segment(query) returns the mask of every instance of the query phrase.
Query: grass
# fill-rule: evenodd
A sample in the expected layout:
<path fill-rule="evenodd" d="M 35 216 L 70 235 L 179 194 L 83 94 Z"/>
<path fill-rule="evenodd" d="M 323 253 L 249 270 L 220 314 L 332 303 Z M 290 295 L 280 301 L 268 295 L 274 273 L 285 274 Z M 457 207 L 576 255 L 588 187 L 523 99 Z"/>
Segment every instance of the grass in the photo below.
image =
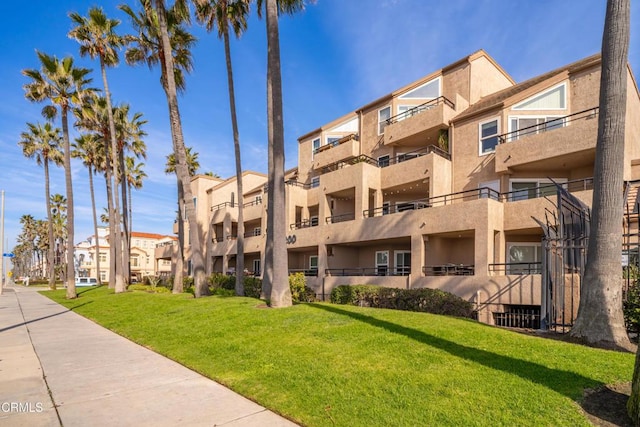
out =
<path fill-rule="evenodd" d="M 601 350 L 519 334 L 465 320 L 427 314 L 316 303 L 298 305 L 285 309 L 264 309 L 256 299 L 231 297 L 211 297 L 195 299 L 188 295 L 152 294 L 133 292 L 117 295 L 104 288 L 80 289 L 78 300 L 65 300 L 63 291 L 45 292 L 52 299 L 126 337 L 173 359 L 225 385 L 272 410 L 307 426 L 413 426 L 538 425 L 571 426 L 590 425 L 577 403 L 585 389 L 607 384 L 631 381 L 634 355 Z"/>

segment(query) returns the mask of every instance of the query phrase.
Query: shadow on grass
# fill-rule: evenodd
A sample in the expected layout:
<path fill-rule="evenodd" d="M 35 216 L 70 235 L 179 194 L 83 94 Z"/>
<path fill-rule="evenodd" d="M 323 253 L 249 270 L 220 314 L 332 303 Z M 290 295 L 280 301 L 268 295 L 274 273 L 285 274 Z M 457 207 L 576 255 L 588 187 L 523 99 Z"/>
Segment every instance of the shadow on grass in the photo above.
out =
<path fill-rule="evenodd" d="M 311 307 L 346 316 L 390 332 L 395 333 L 429 346 L 446 352 L 452 355 L 487 367 L 505 372 L 539 384 L 574 400 L 579 398 L 583 389 L 601 386 L 602 382 L 571 372 L 550 368 L 533 362 L 527 361 L 464 345 L 428 334 L 428 333 L 362 314 L 342 309 L 332 305 L 309 303 Z"/>

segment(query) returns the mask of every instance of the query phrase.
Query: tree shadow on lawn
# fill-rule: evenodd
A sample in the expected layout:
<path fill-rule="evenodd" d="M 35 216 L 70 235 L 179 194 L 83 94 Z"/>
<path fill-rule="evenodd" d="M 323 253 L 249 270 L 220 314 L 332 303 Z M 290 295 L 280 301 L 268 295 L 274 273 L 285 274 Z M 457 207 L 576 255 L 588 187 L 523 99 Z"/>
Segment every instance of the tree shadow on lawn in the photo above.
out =
<path fill-rule="evenodd" d="M 347 316 L 354 319 L 391 332 L 402 335 L 419 342 L 445 351 L 450 354 L 482 365 L 490 368 L 506 372 L 544 386 L 573 400 L 580 397 L 576 395 L 576 384 L 583 389 L 595 389 L 603 385 L 602 382 L 571 372 L 551 368 L 535 363 L 472 347 L 465 346 L 424 332 L 361 314 L 341 309 L 331 305 L 309 303 L 309 306 L 341 315 Z"/>

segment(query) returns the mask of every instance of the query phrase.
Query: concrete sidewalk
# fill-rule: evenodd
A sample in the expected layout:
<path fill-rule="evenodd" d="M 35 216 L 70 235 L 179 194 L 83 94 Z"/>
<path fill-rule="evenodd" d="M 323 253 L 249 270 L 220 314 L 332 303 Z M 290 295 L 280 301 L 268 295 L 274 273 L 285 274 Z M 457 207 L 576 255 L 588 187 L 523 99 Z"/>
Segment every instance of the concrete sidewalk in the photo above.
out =
<path fill-rule="evenodd" d="M 39 289 L 16 286 L 6 288 L 0 298 L 0 426 L 215 426 L 294 426 L 296 425 L 253 402 L 183 366 L 134 343 L 82 317 L 37 293 Z"/>

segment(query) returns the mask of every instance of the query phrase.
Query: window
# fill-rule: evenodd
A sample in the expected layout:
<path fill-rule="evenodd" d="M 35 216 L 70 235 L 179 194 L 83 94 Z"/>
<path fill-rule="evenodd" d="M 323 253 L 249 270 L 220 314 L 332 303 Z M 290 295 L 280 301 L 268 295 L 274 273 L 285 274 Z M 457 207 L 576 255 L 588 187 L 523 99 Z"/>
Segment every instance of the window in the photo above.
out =
<path fill-rule="evenodd" d="M 320 177 L 314 177 L 311 179 L 310 188 L 314 188 L 319 187 L 320 183 Z"/>
<path fill-rule="evenodd" d="M 440 85 L 441 79 L 439 77 L 435 79 L 425 83 L 410 91 L 398 97 L 401 99 L 423 99 L 436 98 L 440 96 Z"/>
<path fill-rule="evenodd" d="M 260 259 L 254 259 L 253 262 L 253 272 L 254 276 L 259 276 L 260 274 L 261 267 L 261 263 Z"/>
<path fill-rule="evenodd" d="M 101 281 L 106 281 L 106 271 L 101 270 L 99 274 L 100 274 L 100 277 Z"/>
<path fill-rule="evenodd" d="M 395 263 L 395 269 L 394 274 L 399 275 L 406 276 L 410 274 L 411 270 L 411 251 L 399 250 L 401 251 L 394 251 Z"/>
<path fill-rule="evenodd" d="M 100 252 L 99 255 L 99 261 L 102 262 L 107 262 L 107 254 L 104 252 Z"/>
<path fill-rule="evenodd" d="M 410 210 L 414 210 L 417 208 L 416 207 L 415 203 L 409 202 L 396 202 L 395 206 L 396 208 L 396 212 L 401 212 Z"/>
<path fill-rule="evenodd" d="M 432 108 L 435 106 L 432 102 L 431 105 L 402 105 L 398 106 L 398 115 L 397 120 L 400 121 L 413 116 L 420 113 L 424 111 Z"/>
<path fill-rule="evenodd" d="M 566 83 L 562 83 L 538 94 L 526 99 L 512 107 L 512 110 L 562 110 L 566 109 Z"/>
<path fill-rule="evenodd" d="M 566 124 L 564 117 L 550 116 L 533 117 L 531 116 L 524 116 L 522 117 L 510 117 L 510 141 L 516 140 L 522 137 L 564 127 Z"/>
<path fill-rule="evenodd" d="M 382 135 L 387 124 L 387 120 L 391 117 L 391 108 L 392 107 L 388 106 L 383 108 L 378 111 L 378 135 Z"/>
<path fill-rule="evenodd" d="M 254 203 L 257 204 L 261 204 L 262 202 L 262 197 L 261 195 L 257 195 L 254 200 Z"/>
<path fill-rule="evenodd" d="M 315 272 L 317 276 L 318 264 L 318 256 L 313 255 L 315 256 L 309 256 L 309 269 L 315 271 Z"/>
<path fill-rule="evenodd" d="M 131 267 L 138 267 L 140 266 L 139 262 L 139 258 L 138 255 L 132 255 L 130 259 L 131 263 Z"/>
<path fill-rule="evenodd" d="M 551 197 L 556 195 L 556 188 L 550 180 L 544 179 L 514 179 L 510 181 L 510 194 L 509 201 L 515 201 L 532 199 L 540 197 Z M 561 184 L 566 182 L 566 178 L 556 178 L 554 181 Z"/>
<path fill-rule="evenodd" d="M 310 222 L 310 226 L 318 226 L 319 223 L 318 216 L 311 216 L 310 219 L 309 224 Z"/>
<path fill-rule="evenodd" d="M 261 234 L 261 227 L 255 227 L 253 231 L 253 236 L 260 236 Z"/>
<path fill-rule="evenodd" d="M 386 155 L 378 157 L 378 166 L 382 168 L 382 167 L 386 167 L 389 166 L 390 162 L 390 157 L 389 155 Z"/>
<path fill-rule="evenodd" d="M 497 200 L 498 196 L 500 192 L 500 180 L 493 180 L 491 181 L 480 182 L 478 186 L 480 190 L 480 198 L 493 198 Z M 489 190 L 494 190 L 492 191 Z"/>
<path fill-rule="evenodd" d="M 317 150 L 320 148 L 320 142 L 321 142 L 320 138 L 317 138 L 312 141 L 312 159 Z"/>
<path fill-rule="evenodd" d="M 507 274 L 522 274 L 540 271 L 537 264 L 529 264 L 541 262 L 542 258 L 542 252 L 541 243 L 533 242 L 525 242 L 521 243 L 507 243 L 507 263 L 512 265 L 507 265 Z"/>
<path fill-rule="evenodd" d="M 479 148 L 479 154 L 482 155 L 491 153 L 495 151 L 495 148 L 498 143 L 499 122 L 498 118 L 490 121 L 482 123 L 479 126 L 480 141 Z"/>
<path fill-rule="evenodd" d="M 384 202 L 383 204 L 382 211 L 382 215 L 386 215 L 390 213 L 390 202 Z"/>
<path fill-rule="evenodd" d="M 328 136 L 326 139 L 326 144 L 334 147 L 338 145 L 338 141 L 342 138 L 340 137 L 332 136 Z"/>
<path fill-rule="evenodd" d="M 397 158 L 397 163 L 399 163 L 418 157 L 418 154 L 414 153 L 399 153 L 396 158 Z"/>
<path fill-rule="evenodd" d="M 386 276 L 388 271 L 389 262 L 388 257 L 389 259 L 389 251 L 376 251 L 375 255 L 375 259 L 376 275 L 382 276 Z"/>

